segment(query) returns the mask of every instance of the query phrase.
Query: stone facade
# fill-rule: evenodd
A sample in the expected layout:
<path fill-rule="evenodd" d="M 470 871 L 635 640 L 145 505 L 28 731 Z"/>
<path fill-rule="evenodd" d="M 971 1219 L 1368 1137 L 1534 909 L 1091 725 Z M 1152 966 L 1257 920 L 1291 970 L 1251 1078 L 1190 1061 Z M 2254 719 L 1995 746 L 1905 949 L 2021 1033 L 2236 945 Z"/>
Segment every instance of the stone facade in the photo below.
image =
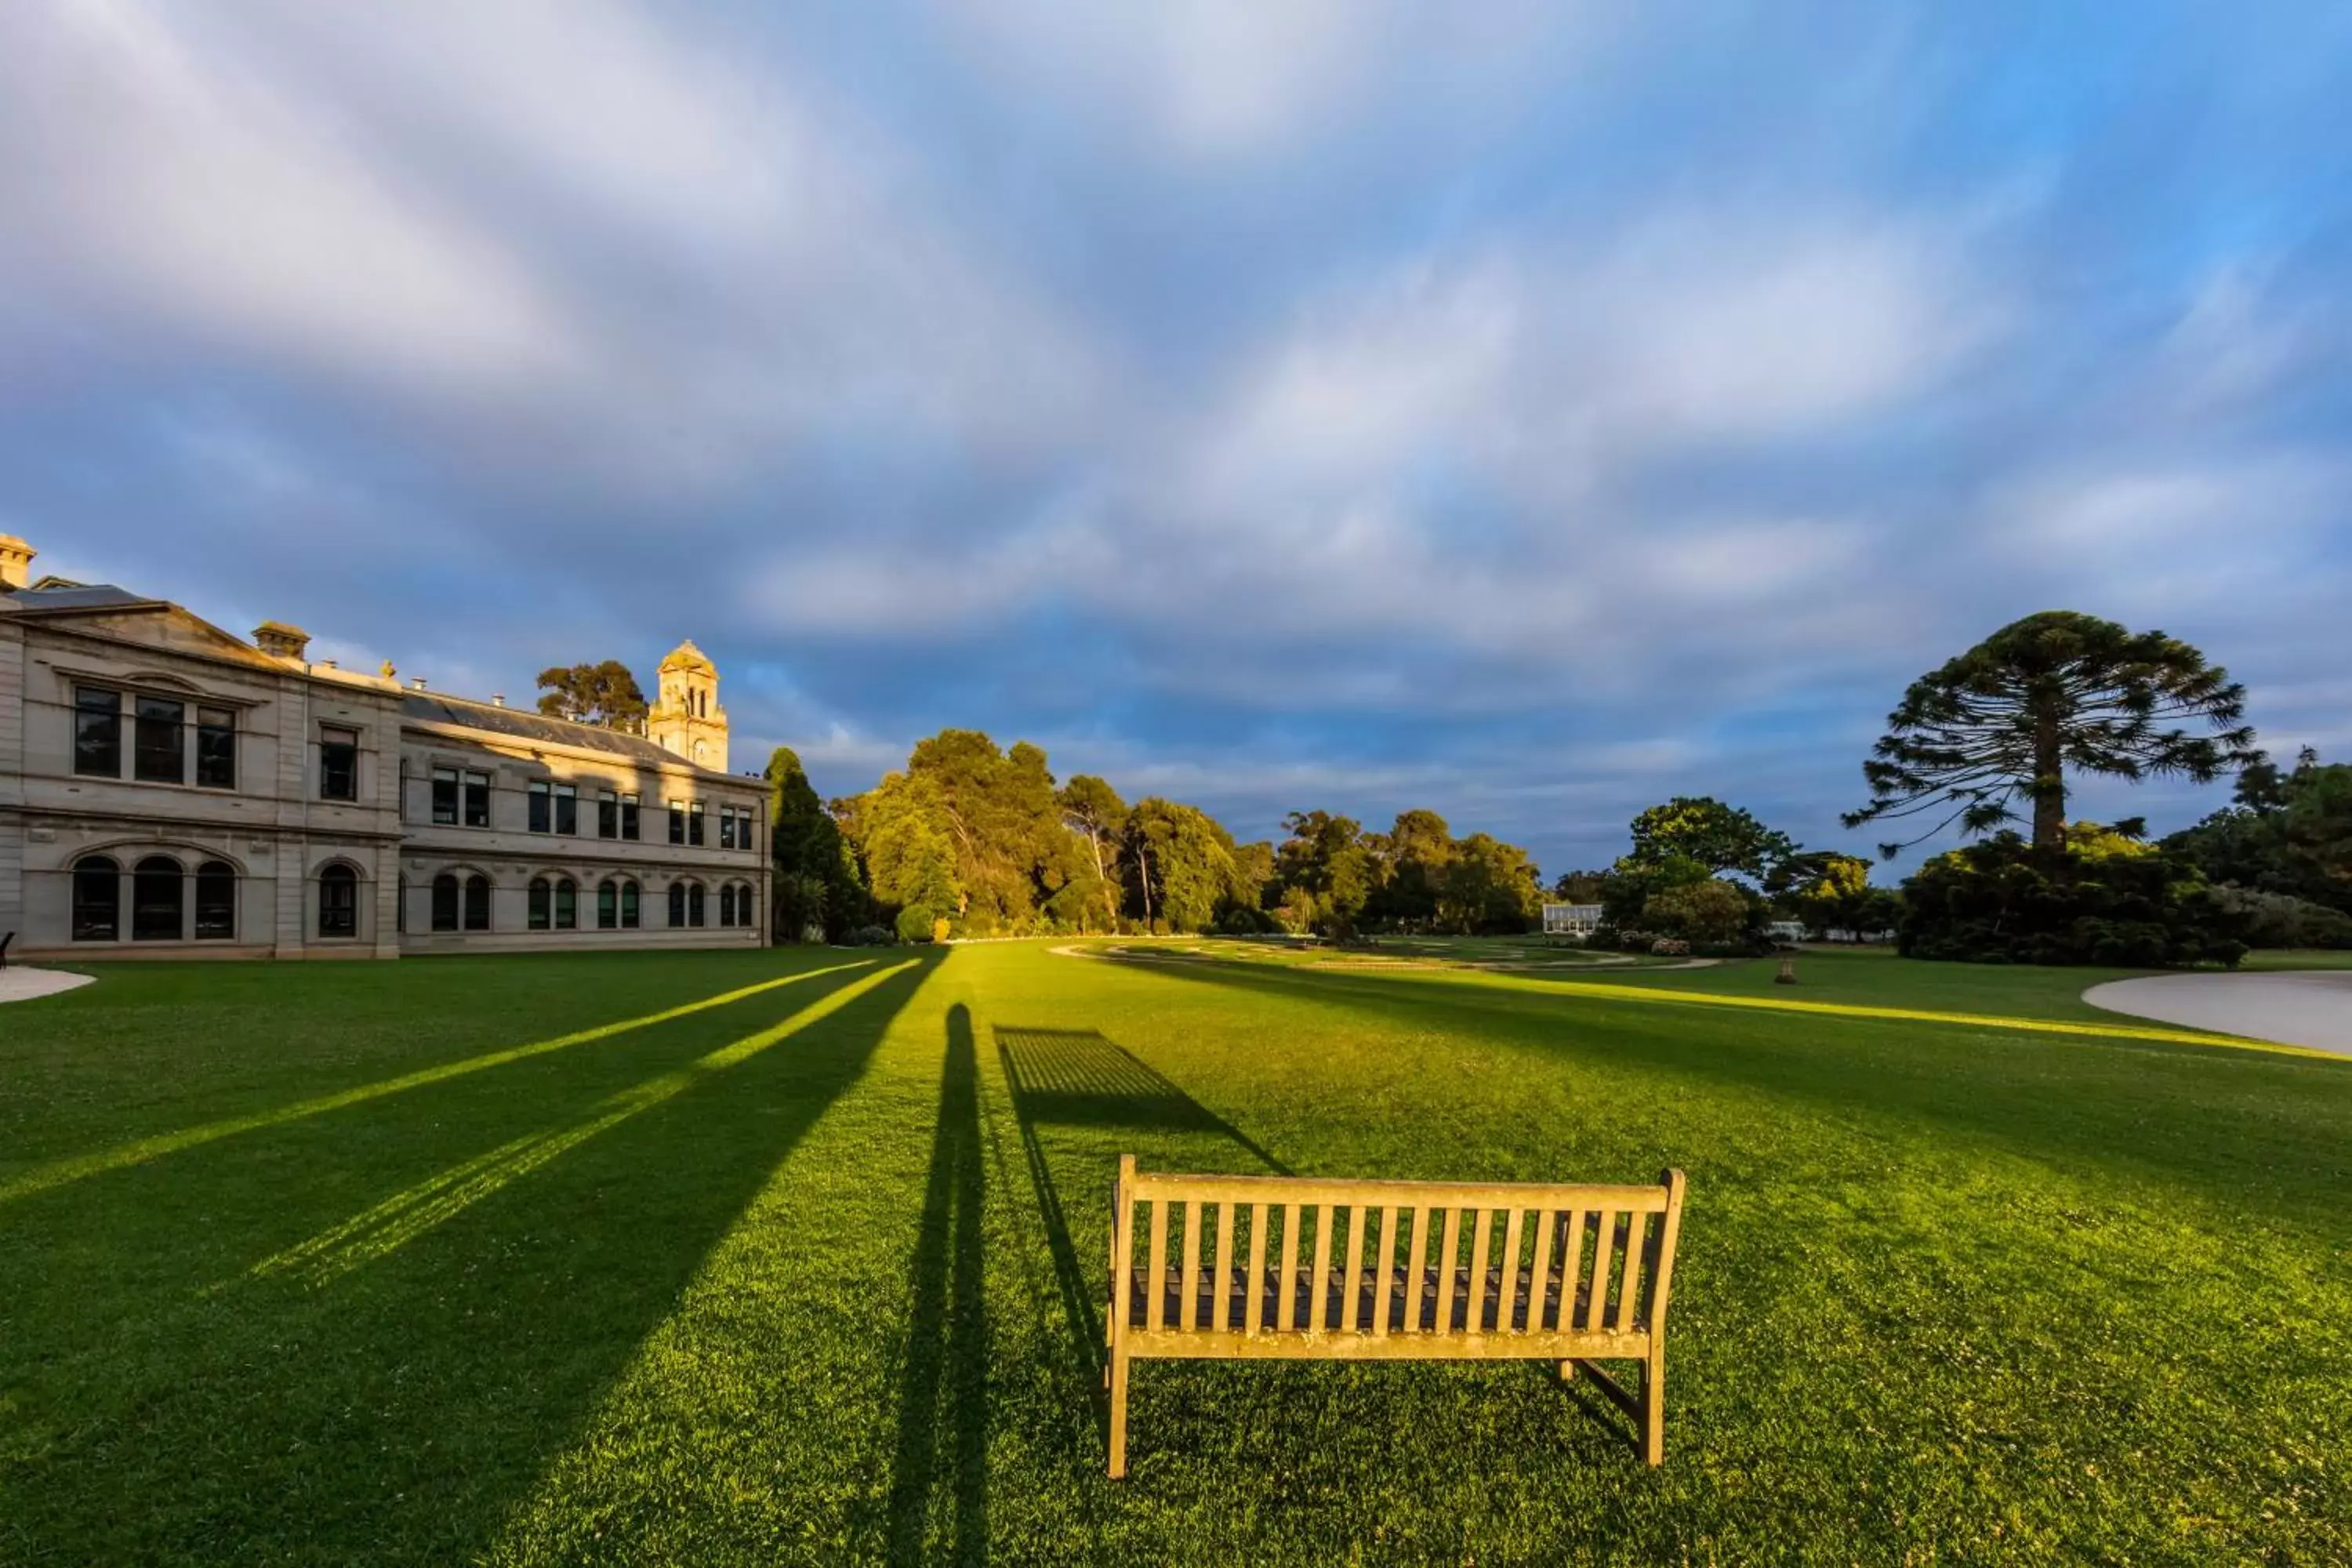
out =
<path fill-rule="evenodd" d="M 306 634 L 273 622 L 241 640 L 174 605 L 112 588 L 28 579 L 29 547 L 0 537 L 0 933 L 17 931 L 12 957 L 394 957 L 404 952 L 761 944 L 769 906 L 765 782 L 729 775 L 716 668 L 688 643 L 663 665 L 665 708 L 677 698 L 661 742 L 438 694 L 307 659 Z"/>

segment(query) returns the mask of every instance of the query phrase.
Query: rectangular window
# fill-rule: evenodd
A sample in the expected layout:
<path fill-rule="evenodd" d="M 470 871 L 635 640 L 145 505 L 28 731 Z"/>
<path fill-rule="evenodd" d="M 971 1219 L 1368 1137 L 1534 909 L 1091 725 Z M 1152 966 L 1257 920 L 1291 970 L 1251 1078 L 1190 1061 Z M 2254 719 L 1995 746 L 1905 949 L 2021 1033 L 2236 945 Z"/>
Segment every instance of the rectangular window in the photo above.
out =
<path fill-rule="evenodd" d="M 528 796 L 529 803 L 527 826 L 530 832 L 542 834 L 551 832 L 552 822 L 551 801 L 551 785 L 546 781 L 533 781 L 529 784 Z"/>
<path fill-rule="evenodd" d="M 668 800 L 667 804 L 668 816 L 669 841 L 672 845 L 682 845 L 686 843 L 686 807 L 684 803 L 677 800 Z"/>
<path fill-rule="evenodd" d="M 484 828 L 491 826 L 491 778 L 487 773 L 468 771 L 462 775 L 464 826 Z"/>
<path fill-rule="evenodd" d="M 722 805 L 719 815 L 719 847 L 723 849 L 735 848 L 735 814 L 733 806 Z"/>
<path fill-rule="evenodd" d="M 359 795 L 357 776 L 359 733 L 354 730 L 334 727 L 321 727 L 320 745 L 320 795 L 326 800 L 356 801 Z"/>
<path fill-rule="evenodd" d="M 599 838 L 611 839 L 618 837 L 618 796 L 614 791 L 600 791 L 597 797 L 596 833 Z"/>
<path fill-rule="evenodd" d="M 558 784 L 553 786 L 554 833 L 564 836 L 576 836 L 578 832 L 577 787 L 568 784 Z"/>
<path fill-rule="evenodd" d="M 620 837 L 625 841 L 638 841 L 640 837 L 640 799 L 636 793 L 625 793 L 620 799 Z"/>
<path fill-rule="evenodd" d="M 697 847 L 706 844 L 705 828 L 705 813 L 703 802 L 696 801 L 689 805 L 689 843 Z"/>
<path fill-rule="evenodd" d="M 180 784 L 186 782 L 184 728 L 184 706 L 176 700 L 142 696 L 136 700 L 133 776 L 142 781 Z"/>
<path fill-rule="evenodd" d="M 197 714 L 196 784 L 211 788 L 232 789 L 236 786 L 236 713 L 229 710 L 198 708 Z"/>
<path fill-rule="evenodd" d="M 457 769 L 436 767 L 432 770 L 432 820 L 436 825 L 455 826 L 458 821 L 460 807 L 460 784 Z"/>
<path fill-rule="evenodd" d="M 83 687 L 76 689 L 75 740 L 74 771 L 79 774 L 120 778 L 121 771 L 121 693 L 112 690 Z"/>

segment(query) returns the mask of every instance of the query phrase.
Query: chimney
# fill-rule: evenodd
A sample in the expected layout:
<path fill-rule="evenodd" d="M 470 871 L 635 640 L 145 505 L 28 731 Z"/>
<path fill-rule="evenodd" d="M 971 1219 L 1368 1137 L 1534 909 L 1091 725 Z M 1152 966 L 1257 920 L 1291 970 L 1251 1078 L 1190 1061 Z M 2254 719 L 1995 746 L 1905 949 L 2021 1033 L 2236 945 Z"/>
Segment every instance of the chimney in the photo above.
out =
<path fill-rule="evenodd" d="M 264 653 L 274 657 L 299 661 L 304 659 L 310 635 L 299 627 L 276 621 L 266 621 L 251 632 L 255 644 Z"/>
<path fill-rule="evenodd" d="M 10 535 L 0 535 L 0 593 L 26 588 L 29 581 L 29 565 L 37 553 L 24 539 Z"/>
<path fill-rule="evenodd" d="M 492 706 L 503 709 L 506 705 L 504 694 L 493 694 Z"/>
<path fill-rule="evenodd" d="M 422 676 L 412 677 L 412 689 L 422 691 L 425 689 L 427 685 L 426 679 Z"/>

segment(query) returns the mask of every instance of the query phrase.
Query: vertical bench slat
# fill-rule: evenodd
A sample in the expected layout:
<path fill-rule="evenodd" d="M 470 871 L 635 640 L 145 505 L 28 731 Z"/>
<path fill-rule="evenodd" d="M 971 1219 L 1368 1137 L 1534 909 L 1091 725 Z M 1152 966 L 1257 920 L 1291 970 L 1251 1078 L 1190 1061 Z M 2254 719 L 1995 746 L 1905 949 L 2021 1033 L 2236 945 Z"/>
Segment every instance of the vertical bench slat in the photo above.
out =
<path fill-rule="evenodd" d="M 1589 1331 L 1598 1330 L 1603 1322 L 1611 1272 L 1612 1252 L 1616 1215 L 1612 1211 L 1598 1211 L 1595 1230 L 1595 1252 L 1588 1305 L 1582 1327 Z"/>
<path fill-rule="evenodd" d="M 1311 1332 L 1329 1329 L 1328 1294 L 1333 1227 L 1337 1205 L 1328 1203 L 1318 1206 L 1312 1279 L 1312 1290 L 1306 1326 Z"/>
<path fill-rule="evenodd" d="M 1199 1258 L 1204 1249 L 1202 1246 L 1201 1205 L 1198 1200 L 1187 1200 L 1183 1206 L 1183 1230 L 1177 1266 L 1179 1287 L 1179 1328 L 1189 1332 L 1197 1327 L 1197 1307 L 1200 1280 Z"/>
<path fill-rule="evenodd" d="M 1437 1279 L 1437 1299 L 1434 1328 L 1441 1333 L 1451 1332 L 1453 1309 L 1456 1294 L 1454 1265 L 1458 1251 L 1462 1217 L 1462 1210 L 1449 1207 L 1444 1210 L 1441 1250 L 1435 1261 Z"/>
<path fill-rule="evenodd" d="M 1470 1272 L 1466 1328 L 1471 1334 L 1482 1333 L 1494 1211 L 1482 1207 L 1475 1211 Z"/>
<path fill-rule="evenodd" d="M 1571 1331 L 1579 1326 L 1575 1308 L 1575 1297 L 1582 1280 L 1583 1247 L 1586 1226 L 1586 1212 L 1580 1208 L 1570 1213 L 1566 1241 L 1567 1250 L 1562 1261 L 1559 1302 L 1556 1326 L 1562 1331 Z"/>
<path fill-rule="evenodd" d="M 1214 1330 L 1222 1331 L 1231 1329 L 1234 1237 L 1238 1204 L 1227 1202 L 1216 1205 L 1216 1258 L 1213 1275 L 1212 1325 Z"/>
<path fill-rule="evenodd" d="M 1255 1335 L 1262 1331 L 1265 1277 L 1265 1261 L 1268 1217 L 1268 1205 L 1263 1202 L 1250 1205 L 1250 1237 L 1244 1328 L 1248 1334 Z"/>
<path fill-rule="evenodd" d="M 1284 1229 L 1280 1264 L 1277 1327 L 1286 1332 L 1296 1330 L 1298 1234 L 1300 1226 L 1301 1205 L 1293 1203 L 1284 1205 Z"/>
<path fill-rule="evenodd" d="M 1542 1332 L 1549 1327 L 1546 1321 L 1552 1257 L 1556 1232 L 1565 1222 L 1565 1215 L 1557 1210 L 1539 1209 L 1537 1213 L 1537 1232 L 1534 1256 L 1530 1273 L 1529 1300 L 1527 1321 L 1528 1332 Z"/>
<path fill-rule="evenodd" d="M 1621 1294 L 1613 1320 L 1613 1331 L 1622 1333 L 1630 1329 L 1640 1292 L 1643 1254 L 1643 1240 L 1649 1216 L 1634 1211 L 1627 1215 L 1627 1231 L 1622 1251 L 1622 1278 Z"/>
<path fill-rule="evenodd" d="M 1497 1314 L 1497 1331 L 1507 1333 L 1515 1331 L 1519 1290 L 1519 1272 L 1525 1212 L 1514 1204 L 1507 1215 L 1504 1254 L 1503 1293 Z"/>
<path fill-rule="evenodd" d="M 1396 1278 L 1393 1263 L 1396 1258 L 1401 1209 L 1394 1205 L 1385 1207 L 1376 1260 L 1379 1275 L 1375 1318 L 1371 1331 L 1377 1337 L 1386 1337 L 1390 1332 L 1391 1308 Z"/>
<path fill-rule="evenodd" d="M 1167 1264 L 1166 1239 L 1168 1204 L 1165 1200 L 1152 1200 L 1149 1237 L 1148 1271 L 1147 1329 L 1157 1332 L 1165 1327 L 1164 1310 Z"/>
<path fill-rule="evenodd" d="M 1341 1290 L 1338 1321 L 1341 1333 L 1361 1333 L 1364 1329 L 1364 1221 L 1371 1211 L 1359 1204 L 1348 1205 L 1348 1289 Z"/>
<path fill-rule="evenodd" d="M 1406 1331 L 1420 1333 L 1422 1310 L 1427 1293 L 1423 1259 L 1432 1249 L 1427 1244 L 1431 1211 L 1427 1205 L 1415 1205 L 1412 1211 L 1412 1233 L 1408 1243 L 1410 1260 L 1406 1282 L 1407 1299 Z"/>

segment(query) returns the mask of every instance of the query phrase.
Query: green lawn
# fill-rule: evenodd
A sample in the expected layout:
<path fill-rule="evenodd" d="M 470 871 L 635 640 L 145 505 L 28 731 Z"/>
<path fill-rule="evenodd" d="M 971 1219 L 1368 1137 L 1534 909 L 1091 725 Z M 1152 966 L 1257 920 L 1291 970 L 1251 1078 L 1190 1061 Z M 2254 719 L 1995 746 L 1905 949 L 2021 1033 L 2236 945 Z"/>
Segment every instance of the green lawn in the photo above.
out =
<path fill-rule="evenodd" d="M 1675 990 L 2079 1020 L 2085 975 L 1916 965 L 1877 955 L 1806 954 L 1790 992 L 1763 966 L 1592 975 L 1661 994 L 1588 995 L 1542 973 L 1350 973 L 1258 959 L 1112 962 L 1011 943 L 950 950 L 420 960 L 381 965 L 117 966 L 82 991 L 0 1009 L 0 1562 L 826 1563 L 2342 1563 L 2352 1558 L 2352 1062 L 2219 1047 L 1675 1003 Z M 1104 1480 L 1098 1354 L 1108 1177 L 1122 1150 L 1153 1166 L 1400 1176 L 1644 1180 L 1674 1163 L 1692 1182 L 1672 1319 L 1667 1465 L 1645 1470 L 1612 1410 L 1533 1366 L 1139 1365 L 1128 1481 Z M 1006 1066 L 1044 1047 L 1098 1057 L 1116 1093 L 1023 1100 Z"/>

